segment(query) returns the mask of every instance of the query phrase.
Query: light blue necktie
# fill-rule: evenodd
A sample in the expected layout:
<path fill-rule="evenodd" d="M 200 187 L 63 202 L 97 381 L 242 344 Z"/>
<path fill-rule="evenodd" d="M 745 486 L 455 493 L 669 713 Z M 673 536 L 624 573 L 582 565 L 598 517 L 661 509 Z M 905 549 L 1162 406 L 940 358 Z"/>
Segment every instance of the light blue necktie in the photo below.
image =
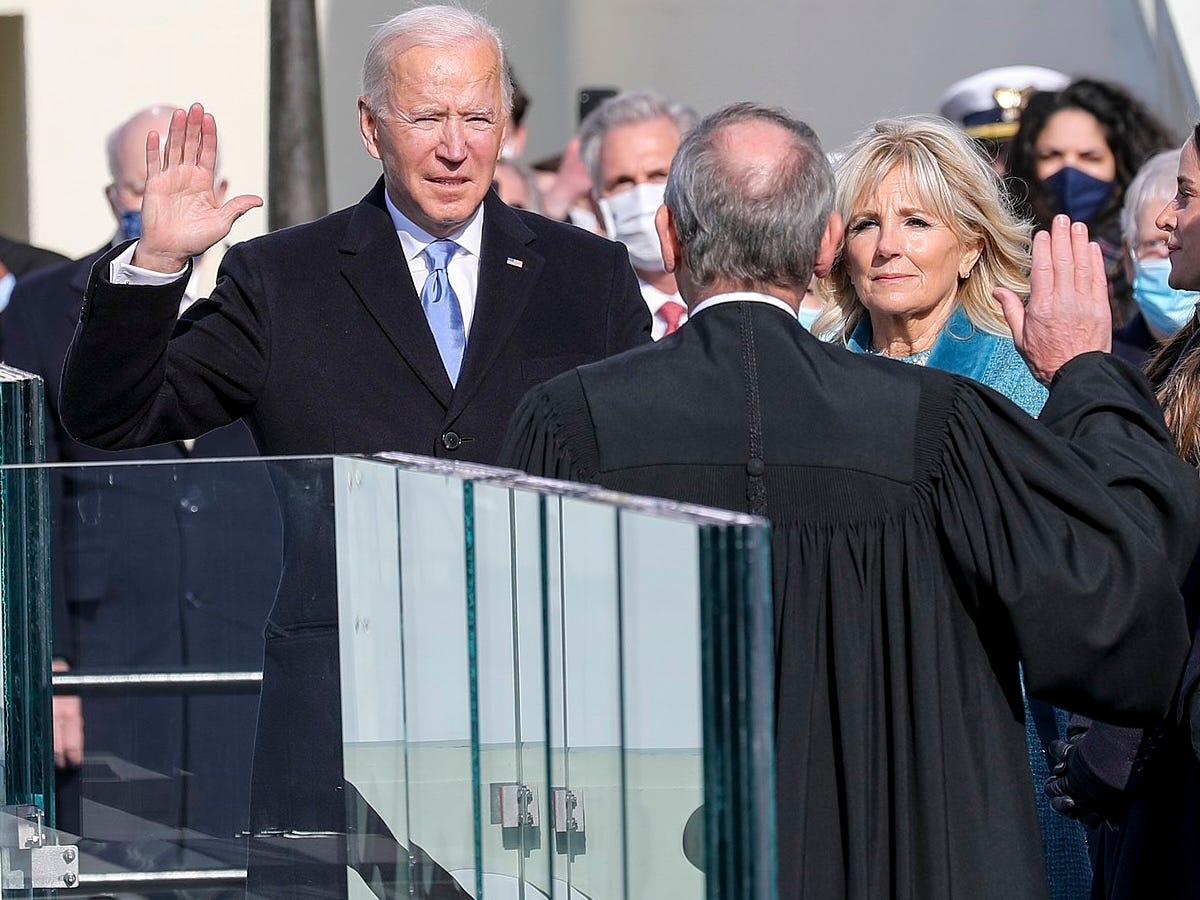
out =
<path fill-rule="evenodd" d="M 444 365 L 452 385 L 456 385 L 464 354 L 466 337 L 460 304 L 448 278 L 447 264 L 459 247 L 454 241 L 440 240 L 429 245 L 424 252 L 430 271 L 421 293 L 421 302 Z"/>

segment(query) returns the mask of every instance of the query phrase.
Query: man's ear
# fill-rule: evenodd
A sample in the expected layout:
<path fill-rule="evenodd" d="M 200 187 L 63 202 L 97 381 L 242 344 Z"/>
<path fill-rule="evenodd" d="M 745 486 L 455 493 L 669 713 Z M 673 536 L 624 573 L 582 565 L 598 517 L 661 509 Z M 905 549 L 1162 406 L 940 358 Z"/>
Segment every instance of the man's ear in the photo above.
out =
<path fill-rule="evenodd" d="M 814 275 L 819 278 L 827 276 L 832 267 L 836 258 L 837 251 L 843 236 L 843 224 L 841 216 L 837 211 L 831 212 L 814 261 Z"/>
<path fill-rule="evenodd" d="M 375 159 L 381 159 L 381 154 L 377 144 L 376 135 L 378 124 L 376 116 L 369 106 L 367 95 L 361 95 L 358 100 L 358 107 L 360 122 L 360 134 L 367 152 Z"/>
<path fill-rule="evenodd" d="M 115 220 L 120 221 L 121 214 L 122 210 L 119 209 L 115 198 L 116 190 L 116 184 L 110 183 L 103 188 L 103 192 L 105 199 L 109 206 Z"/>
<path fill-rule="evenodd" d="M 673 216 L 669 208 L 664 204 L 658 208 L 655 217 L 655 228 L 660 242 L 665 271 L 669 273 L 676 272 L 683 255 L 680 240 L 674 224 Z"/>

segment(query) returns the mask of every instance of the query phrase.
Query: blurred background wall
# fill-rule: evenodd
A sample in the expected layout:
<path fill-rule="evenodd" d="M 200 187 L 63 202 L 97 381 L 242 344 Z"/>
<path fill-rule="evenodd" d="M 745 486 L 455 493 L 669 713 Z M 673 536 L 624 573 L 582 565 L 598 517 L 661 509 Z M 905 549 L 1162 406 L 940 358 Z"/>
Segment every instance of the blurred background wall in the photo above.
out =
<path fill-rule="evenodd" d="M 993 65 L 1032 64 L 1121 81 L 1183 132 L 1200 114 L 1200 2 L 1190 0 L 608 0 L 465 0 L 465 5 L 483 12 L 505 32 L 516 73 L 530 98 L 528 161 L 558 152 L 576 124 L 578 89 L 655 87 L 706 112 L 739 98 L 784 105 L 815 127 L 832 150 L 870 121 L 884 115 L 934 111 L 943 88 L 959 78 Z M 144 104 L 201 100 L 219 119 L 223 169 L 234 191 L 267 194 L 268 0 L 104 0 L 0 0 L 0 231 L 74 255 L 90 252 L 113 231 L 101 188 L 107 181 L 103 138 L 117 122 Z M 370 187 L 380 171 L 358 139 L 356 109 L 362 57 L 373 27 L 412 4 L 404 0 L 318 0 L 330 208 L 352 204 Z M 235 240 L 263 232 L 267 215 L 256 209 L 235 228 Z"/>

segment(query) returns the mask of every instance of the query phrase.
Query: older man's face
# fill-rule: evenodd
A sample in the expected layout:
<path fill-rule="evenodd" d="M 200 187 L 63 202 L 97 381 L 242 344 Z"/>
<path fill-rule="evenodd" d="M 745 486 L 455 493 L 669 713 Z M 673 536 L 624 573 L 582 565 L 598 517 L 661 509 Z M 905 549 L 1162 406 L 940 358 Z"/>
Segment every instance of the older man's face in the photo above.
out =
<path fill-rule="evenodd" d="M 360 99 L 360 125 L 366 149 L 383 164 L 386 187 L 393 202 L 413 222 L 436 237 L 447 237 L 471 218 L 491 186 L 504 132 L 499 60 L 491 43 L 482 40 L 454 47 L 413 47 L 394 57 L 389 68 L 389 108 L 374 111 Z"/>
<path fill-rule="evenodd" d="M 597 199 L 609 198 L 644 183 L 665 183 L 672 160 L 681 140 L 679 130 L 669 118 L 661 117 L 655 119 L 617 126 L 607 131 L 601 141 L 599 159 L 600 183 L 594 187 Z"/>

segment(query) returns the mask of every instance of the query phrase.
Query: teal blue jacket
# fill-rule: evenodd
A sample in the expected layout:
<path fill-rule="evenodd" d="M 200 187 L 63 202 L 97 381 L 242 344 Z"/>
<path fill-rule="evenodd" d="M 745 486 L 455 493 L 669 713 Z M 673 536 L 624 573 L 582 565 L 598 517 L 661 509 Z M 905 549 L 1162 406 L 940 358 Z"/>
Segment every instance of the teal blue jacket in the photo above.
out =
<path fill-rule="evenodd" d="M 1035 379 L 1016 349 L 1012 340 L 983 331 L 972 324 L 960 305 L 936 339 L 927 364 L 931 367 L 967 377 L 994 389 L 1035 417 L 1039 414 L 1048 396 L 1048 390 Z M 860 353 L 871 352 L 872 332 L 869 316 L 864 314 L 847 342 L 848 349 Z"/>

